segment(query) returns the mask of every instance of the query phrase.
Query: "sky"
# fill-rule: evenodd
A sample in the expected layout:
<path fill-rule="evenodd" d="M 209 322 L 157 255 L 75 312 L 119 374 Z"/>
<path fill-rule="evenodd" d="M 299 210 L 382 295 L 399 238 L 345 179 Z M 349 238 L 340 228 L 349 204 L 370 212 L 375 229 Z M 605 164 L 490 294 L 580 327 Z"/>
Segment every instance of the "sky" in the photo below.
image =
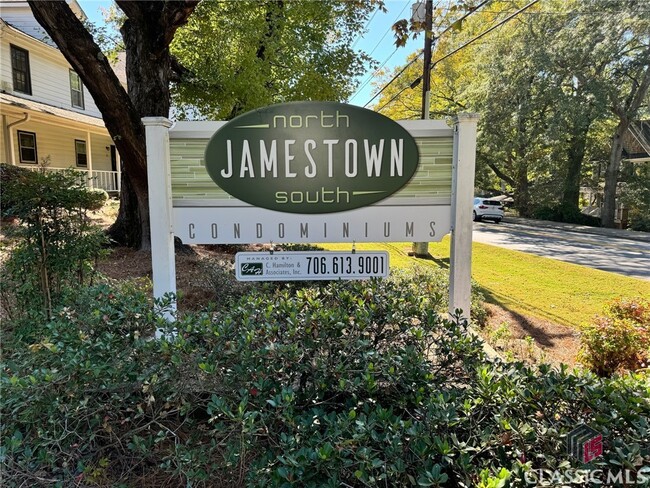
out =
<path fill-rule="evenodd" d="M 410 18 L 411 4 L 417 0 L 385 0 L 386 12 L 376 11 L 370 15 L 365 28 L 365 33 L 354 41 L 354 48 L 363 50 L 375 59 L 383 70 L 390 71 L 396 67 L 404 65 L 408 56 L 422 48 L 424 42 L 422 36 L 414 40 L 410 39 L 405 46 L 395 50 L 393 33 L 391 27 L 397 19 Z M 372 99 L 374 75 L 374 70 L 368 69 L 366 73 L 358 78 L 359 86 L 347 103 L 362 106 Z M 109 7 L 113 3 L 109 0 L 78 0 L 78 2 L 90 20 L 97 25 L 103 25 L 103 20 L 101 10 Z"/>

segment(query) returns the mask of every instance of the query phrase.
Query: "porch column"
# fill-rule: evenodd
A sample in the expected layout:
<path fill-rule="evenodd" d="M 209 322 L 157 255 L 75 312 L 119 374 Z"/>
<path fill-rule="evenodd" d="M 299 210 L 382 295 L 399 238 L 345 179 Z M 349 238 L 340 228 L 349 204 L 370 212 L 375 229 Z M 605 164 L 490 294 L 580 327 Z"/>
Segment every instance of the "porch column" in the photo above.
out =
<path fill-rule="evenodd" d="M 6 163 L 9 164 L 14 165 L 15 163 L 12 156 L 12 139 L 10 135 L 10 132 L 7 126 L 7 116 L 2 113 L 2 124 L 3 138 L 5 142 L 5 155 Z"/>
<path fill-rule="evenodd" d="M 96 185 L 96 184 L 93 178 L 93 170 L 92 149 L 91 136 L 90 132 L 86 132 L 86 140 L 87 162 L 87 172 L 88 170 L 87 179 L 87 183 L 90 188 L 95 188 L 96 186 L 101 187 L 101 185 Z"/>
<path fill-rule="evenodd" d="M 119 153 L 116 148 L 115 152 L 116 156 L 117 183 L 116 186 L 117 191 L 120 192 L 121 190 L 121 165 L 122 167 L 121 157 Z"/>

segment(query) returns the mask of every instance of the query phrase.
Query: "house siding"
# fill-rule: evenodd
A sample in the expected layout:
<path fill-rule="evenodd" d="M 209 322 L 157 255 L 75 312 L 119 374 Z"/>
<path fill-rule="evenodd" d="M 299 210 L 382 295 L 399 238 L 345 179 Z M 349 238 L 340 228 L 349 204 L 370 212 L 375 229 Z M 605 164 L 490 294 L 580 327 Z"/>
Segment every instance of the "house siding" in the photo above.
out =
<path fill-rule="evenodd" d="M 70 68 L 62 54 L 58 50 L 41 45 L 22 36 L 14 35 L 8 29 L 4 29 L 3 41 L 0 47 L 0 84 L 2 89 L 7 92 L 22 97 L 91 116 L 101 117 L 101 113 L 84 85 L 84 109 L 74 108 L 72 104 L 69 74 Z M 30 68 L 32 95 L 14 91 L 13 87 L 10 48 L 11 44 L 28 51 Z"/>
<path fill-rule="evenodd" d="M 57 168 L 76 167 L 75 152 L 75 139 L 82 140 L 87 140 L 87 133 L 82 130 L 76 130 L 68 128 L 62 128 L 49 124 L 34 122 L 27 122 L 11 129 L 17 166 L 34 167 L 34 164 L 23 164 L 19 163 L 18 131 L 24 131 L 36 133 L 37 151 L 39 163 L 49 159 L 49 168 Z M 90 134 L 90 143 L 92 155 L 92 164 L 93 170 L 111 171 L 110 146 L 112 142 L 110 137 L 96 134 Z"/>

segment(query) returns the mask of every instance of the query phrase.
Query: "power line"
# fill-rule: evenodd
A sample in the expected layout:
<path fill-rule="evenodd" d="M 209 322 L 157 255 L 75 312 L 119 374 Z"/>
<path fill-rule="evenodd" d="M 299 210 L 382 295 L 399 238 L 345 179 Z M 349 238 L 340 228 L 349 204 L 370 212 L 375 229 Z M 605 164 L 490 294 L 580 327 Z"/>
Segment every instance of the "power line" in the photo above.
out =
<path fill-rule="evenodd" d="M 398 50 L 396 48 L 383 63 L 380 67 L 373 71 L 362 83 L 355 91 L 349 99 L 350 101 L 355 98 L 372 79 L 386 64 Z M 372 50 L 367 56 L 371 56 L 386 36 L 392 30 L 390 26 L 386 31 L 382 37 L 377 43 Z M 391 26 L 399 19 L 404 11 L 409 5 L 409 1 L 407 0 L 404 5 L 402 9 L 395 18 L 392 23 Z"/>
<path fill-rule="evenodd" d="M 473 43 L 507 22 L 524 11 L 540 1 L 541 0 L 533 0 L 528 4 L 520 9 L 519 11 L 515 12 L 500 22 L 491 27 L 479 35 L 447 54 L 433 62 L 432 65 L 433 66 L 444 60 Z"/>
<path fill-rule="evenodd" d="M 384 39 L 392 29 L 390 28 L 389 28 L 380 39 L 372 50 L 367 56 L 371 56 Z M 402 9 L 395 18 L 392 23 L 391 26 L 400 18 L 405 9 L 409 6 L 409 2 L 407 1 Z"/>
<path fill-rule="evenodd" d="M 403 69 L 398 73 L 376 94 L 363 106 L 366 107 L 376 98 L 391 84 L 400 76 L 404 73 L 404 71 L 418 60 L 423 53 L 423 50 L 420 50 L 416 57 L 411 60 L 407 65 L 402 68 Z"/>
<path fill-rule="evenodd" d="M 416 62 L 423 53 L 423 50 L 419 50 L 421 51 L 398 73 L 377 93 L 364 105 L 364 109 L 366 107 L 376 98 L 391 84 L 409 67 Z M 468 12 L 453 22 L 437 35 L 438 38 L 453 28 L 453 26 L 460 22 L 464 20 L 483 6 L 490 2 L 492 0 L 484 0 L 472 10 Z"/>
<path fill-rule="evenodd" d="M 387 102 L 381 106 L 381 107 L 376 110 L 377 112 L 381 112 L 381 110 L 398 98 L 405 90 L 411 87 L 411 85 L 407 86 L 403 88 Z"/>
<path fill-rule="evenodd" d="M 357 94 L 361 92 L 365 86 L 367 86 L 370 81 L 372 80 L 375 75 L 379 73 L 381 69 L 382 69 L 398 50 L 398 48 L 396 48 L 382 64 L 369 76 L 366 79 L 355 92 L 350 99 L 350 100 L 354 98 Z"/>
<path fill-rule="evenodd" d="M 440 58 L 433 62 L 432 63 L 432 67 L 468 46 L 509 21 L 513 18 L 539 2 L 541 0 L 534 0 L 528 4 L 485 31 L 474 38 L 471 39 L 463 45 Z M 412 84 L 403 88 L 387 102 L 377 109 L 377 113 L 391 103 L 404 92 L 407 88 L 412 87 Z M 395 80 L 391 80 L 391 82 Z"/>
<path fill-rule="evenodd" d="M 364 35 L 366 30 L 371 22 L 379 11 L 381 9 L 377 8 L 373 13 L 366 23 L 361 31 L 353 43 L 352 48 L 353 49 L 363 36 Z"/>

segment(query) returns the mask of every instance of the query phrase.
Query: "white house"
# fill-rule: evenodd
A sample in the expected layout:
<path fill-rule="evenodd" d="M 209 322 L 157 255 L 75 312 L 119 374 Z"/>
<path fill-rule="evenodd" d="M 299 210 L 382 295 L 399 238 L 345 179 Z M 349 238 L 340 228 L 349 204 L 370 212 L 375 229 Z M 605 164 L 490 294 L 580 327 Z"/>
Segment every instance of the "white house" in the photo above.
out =
<path fill-rule="evenodd" d="M 118 192 L 120 183 L 120 163 L 119 156 L 94 101 L 80 79 L 34 18 L 27 2 L 18 0 L 0 0 L 0 126 L 0 161 L 26 168 L 44 167 L 48 170 L 71 168 L 81 171 L 87 176 L 89 186 L 102 188 L 110 192 Z M 85 21 L 85 15 L 76 0 L 68 0 L 69 5 L 79 18 Z"/>

